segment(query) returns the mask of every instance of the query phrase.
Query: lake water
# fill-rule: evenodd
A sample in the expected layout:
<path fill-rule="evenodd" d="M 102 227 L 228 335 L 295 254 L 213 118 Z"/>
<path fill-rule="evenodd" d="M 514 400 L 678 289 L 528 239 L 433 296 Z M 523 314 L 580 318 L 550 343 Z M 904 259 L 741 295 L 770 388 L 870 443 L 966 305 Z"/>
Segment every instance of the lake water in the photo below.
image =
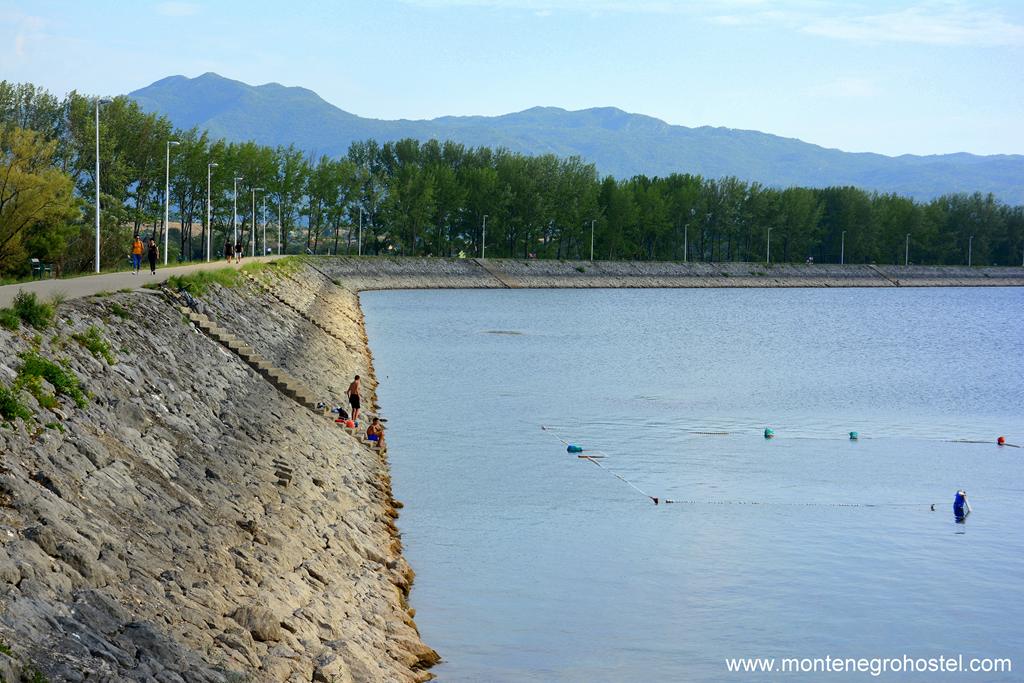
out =
<path fill-rule="evenodd" d="M 1024 449 L 995 446 L 997 435 L 1024 444 L 1024 289 L 985 289 L 787 289 L 407 291 L 363 293 L 362 300 L 386 418 L 395 496 L 406 504 L 399 521 L 407 557 L 418 574 L 411 598 L 422 635 L 445 659 L 434 671 L 441 681 L 649 681 L 778 680 L 769 674 L 728 674 L 726 657 L 1011 657 L 1013 674 L 795 675 L 796 680 L 1022 680 L 1024 660 Z M 544 425 L 560 437 L 606 453 L 602 468 L 571 455 Z M 965 487 L 975 512 L 958 525 L 951 510 L 954 492 Z M 615 472 L 651 496 L 694 502 L 656 505 L 611 473 Z"/>

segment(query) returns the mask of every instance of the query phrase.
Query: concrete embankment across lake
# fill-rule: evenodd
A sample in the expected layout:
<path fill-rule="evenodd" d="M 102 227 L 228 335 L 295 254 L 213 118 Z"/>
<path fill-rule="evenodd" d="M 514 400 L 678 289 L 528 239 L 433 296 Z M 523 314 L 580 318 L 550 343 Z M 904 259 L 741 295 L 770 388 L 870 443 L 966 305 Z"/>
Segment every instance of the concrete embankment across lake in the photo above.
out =
<path fill-rule="evenodd" d="M 447 259 L 353 258 L 339 257 L 317 261 L 319 267 L 332 277 L 356 289 L 436 288 L 596 288 L 837 287 L 1024 286 L 1024 267 L 891 266 L 819 264 L 703 263 L 486 259 Z"/>
<path fill-rule="evenodd" d="M 0 676 L 12 681 L 33 667 L 54 680 L 267 681 L 413 681 L 426 679 L 438 655 L 420 640 L 406 600 L 414 574 L 402 556 L 386 457 L 315 409 L 317 400 L 340 404 L 354 374 L 365 377 L 364 403 L 373 414 L 376 382 L 357 297 L 359 290 L 411 288 L 648 287 L 1021 286 L 1024 269 L 596 262 L 337 257 L 283 260 L 209 286 L 201 296 L 202 316 L 189 312 L 171 292 L 120 291 L 122 275 L 59 282 L 66 297 L 51 328 L 0 331 L 0 544 Z M 46 296 L 42 284 L 1 287 L 5 305 L 20 287 Z"/>

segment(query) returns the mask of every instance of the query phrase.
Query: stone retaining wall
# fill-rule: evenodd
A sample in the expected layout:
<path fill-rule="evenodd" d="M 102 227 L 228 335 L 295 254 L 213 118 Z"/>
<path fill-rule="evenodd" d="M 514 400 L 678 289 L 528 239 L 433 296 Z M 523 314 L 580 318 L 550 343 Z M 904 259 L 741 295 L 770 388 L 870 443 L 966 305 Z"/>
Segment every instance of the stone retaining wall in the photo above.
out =
<path fill-rule="evenodd" d="M 55 680 L 266 681 L 413 681 L 426 679 L 438 655 L 420 641 L 406 599 L 414 575 L 402 556 L 387 464 L 381 454 L 281 392 L 229 350 L 199 330 L 161 294 L 124 293 L 60 305 L 56 331 L 0 330 L 0 385 L 11 387 L 22 362 L 18 355 L 33 351 L 68 366 L 92 397 L 83 409 L 64 397 L 47 409 L 24 391 L 20 397 L 36 416 L 0 430 L 0 640 L 12 654 L 0 653 L 0 676 L 14 681 L 26 665 Z M 231 290 L 214 285 L 202 304 L 211 321 L 283 368 L 325 402 L 340 401 L 353 374 L 372 375 L 356 295 L 307 268 L 286 275 L 267 268 L 259 284 L 246 280 Z M 95 325 L 110 345 L 116 364 L 96 357 L 69 336 Z M 312 312 L 336 337 L 266 291 L 268 287 L 296 306 Z"/>

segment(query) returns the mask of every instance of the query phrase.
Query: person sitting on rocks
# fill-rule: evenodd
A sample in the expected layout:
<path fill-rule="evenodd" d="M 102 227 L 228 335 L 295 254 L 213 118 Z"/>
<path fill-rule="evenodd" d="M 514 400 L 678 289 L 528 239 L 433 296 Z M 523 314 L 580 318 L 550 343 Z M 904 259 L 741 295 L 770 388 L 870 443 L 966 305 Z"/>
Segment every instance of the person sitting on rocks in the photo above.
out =
<path fill-rule="evenodd" d="M 366 432 L 367 438 L 370 442 L 375 442 L 378 446 L 383 447 L 384 441 L 384 430 L 379 418 L 374 417 Z"/>

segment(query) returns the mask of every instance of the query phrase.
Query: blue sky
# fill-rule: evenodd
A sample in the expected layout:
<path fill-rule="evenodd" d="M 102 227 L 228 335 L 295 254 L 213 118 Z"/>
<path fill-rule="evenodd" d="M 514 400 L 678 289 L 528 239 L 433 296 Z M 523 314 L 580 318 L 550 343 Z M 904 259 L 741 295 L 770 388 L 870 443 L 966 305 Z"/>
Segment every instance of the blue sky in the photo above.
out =
<path fill-rule="evenodd" d="M 449 114 L 499 114 L 544 104 L 572 109 L 609 105 L 688 126 L 710 125 L 760 130 L 850 151 L 927 154 L 963 151 L 984 154 L 1024 152 L 1024 1 L 927 0 L 842 2 L 797 0 L 391 0 L 358 2 L 106 1 L 0 0 L 0 78 L 38 83 L 60 94 L 72 88 L 95 94 L 121 94 L 172 74 L 196 76 L 207 71 L 255 84 L 273 81 L 310 88 L 346 111 L 378 118 L 425 118 Z"/>

